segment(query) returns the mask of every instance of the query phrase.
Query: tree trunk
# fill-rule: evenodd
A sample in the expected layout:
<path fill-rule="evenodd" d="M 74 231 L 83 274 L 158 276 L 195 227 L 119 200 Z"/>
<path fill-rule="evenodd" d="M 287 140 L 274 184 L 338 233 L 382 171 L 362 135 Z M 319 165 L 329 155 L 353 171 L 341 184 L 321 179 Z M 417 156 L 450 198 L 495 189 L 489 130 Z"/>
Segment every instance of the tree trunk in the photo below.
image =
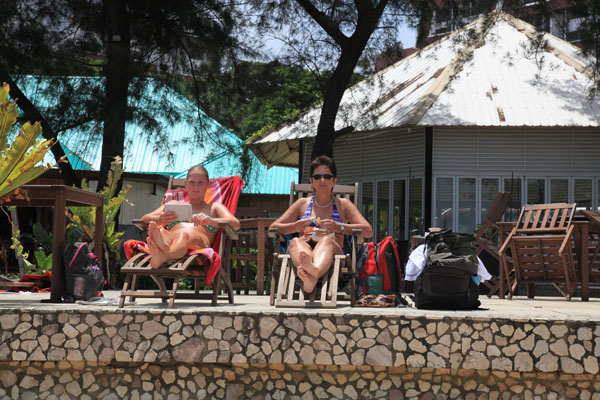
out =
<path fill-rule="evenodd" d="M 42 128 L 42 136 L 46 139 L 53 139 L 58 142 L 57 134 L 35 106 L 21 90 L 17 84 L 10 76 L 6 69 L 0 67 L 0 82 L 7 82 L 10 86 L 10 96 L 15 99 L 18 106 L 24 113 L 26 119 L 32 122 L 40 121 Z M 51 149 L 58 166 L 60 168 L 62 177 L 65 185 L 72 186 L 81 187 L 81 181 L 75 173 L 70 163 L 59 161 L 66 155 L 60 145 L 57 142 Z"/>
<path fill-rule="evenodd" d="M 356 46 L 342 52 L 337 66 L 331 78 L 325 94 L 323 105 L 319 122 L 317 129 L 317 134 L 310 158 L 313 159 L 320 155 L 326 155 L 333 158 L 333 144 L 337 136 L 335 129 L 335 122 L 340 103 L 362 51 L 363 47 Z"/>
<path fill-rule="evenodd" d="M 420 49 L 421 49 L 428 45 L 428 37 L 430 33 L 432 18 L 433 15 L 432 6 L 429 1 L 422 1 L 420 12 L 420 16 L 417 31 L 416 43 L 415 46 Z"/>
<path fill-rule="evenodd" d="M 344 131 L 352 130 L 352 127 L 345 127 L 342 132 L 335 132 L 335 122 L 341 100 L 351 78 L 354 70 L 370 37 L 375 29 L 388 1 L 381 1 L 377 7 L 368 9 L 363 5 L 359 11 L 358 21 L 356 29 L 352 36 L 339 44 L 341 48 L 341 55 L 335 70 L 329 82 L 325 95 L 314 146 L 311 155 L 311 160 L 320 155 L 326 155 L 333 158 L 333 144 L 336 138 Z"/>
<path fill-rule="evenodd" d="M 128 88 L 131 77 L 130 66 L 130 35 L 127 2 L 122 0 L 104 0 L 104 6 L 107 50 L 106 89 L 104 109 L 104 127 L 100 173 L 97 191 L 101 190 L 105 186 L 112 161 L 117 156 L 123 157 L 125 134 L 125 127 L 128 116 Z"/>

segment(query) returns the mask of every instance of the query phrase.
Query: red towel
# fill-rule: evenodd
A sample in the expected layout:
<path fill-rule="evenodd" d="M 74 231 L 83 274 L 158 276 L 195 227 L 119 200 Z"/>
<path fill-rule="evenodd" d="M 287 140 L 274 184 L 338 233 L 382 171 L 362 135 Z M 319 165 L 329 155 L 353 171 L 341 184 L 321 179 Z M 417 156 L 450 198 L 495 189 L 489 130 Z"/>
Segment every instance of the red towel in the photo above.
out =
<path fill-rule="evenodd" d="M 220 267 L 221 263 L 219 255 L 213 248 L 206 248 L 197 250 L 189 251 L 187 255 L 200 255 L 204 269 L 205 278 L 208 285 L 210 286 Z M 126 256 L 129 259 L 135 254 L 139 252 L 143 252 L 150 255 L 149 249 L 144 241 L 133 240 L 127 240 L 124 244 L 124 248 Z M 199 272 L 192 268 L 188 268 L 185 274 L 192 276 L 199 276 Z"/>
<path fill-rule="evenodd" d="M 52 272 L 48 271 L 43 274 L 39 275 L 27 274 L 23 275 L 19 280 L 19 282 L 34 282 L 37 284 L 35 286 L 27 287 L 13 287 L 7 290 L 8 291 L 16 292 L 20 291 L 39 292 L 48 292 L 51 285 L 51 273 Z"/>

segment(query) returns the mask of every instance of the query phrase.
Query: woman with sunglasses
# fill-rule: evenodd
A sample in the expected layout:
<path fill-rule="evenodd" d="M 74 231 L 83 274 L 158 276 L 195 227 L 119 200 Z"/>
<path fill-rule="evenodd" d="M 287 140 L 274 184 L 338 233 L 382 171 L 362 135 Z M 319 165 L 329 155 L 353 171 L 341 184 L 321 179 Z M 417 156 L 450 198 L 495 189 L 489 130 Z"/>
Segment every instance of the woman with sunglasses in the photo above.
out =
<path fill-rule="evenodd" d="M 309 182 L 314 190 L 314 196 L 299 199 L 280 217 L 270 225 L 284 234 L 296 233 L 300 235 L 291 240 L 287 251 L 297 269 L 298 277 L 303 281 L 303 288 L 306 293 L 312 293 L 319 278 L 323 276 L 331 266 L 335 254 L 343 254 L 343 246 L 344 234 L 351 234 L 353 229 L 362 229 L 363 236 L 372 237 L 372 229 L 369 223 L 360 213 L 352 201 L 344 198 L 337 198 L 333 196 L 333 189 L 337 182 L 337 172 L 334 160 L 326 156 L 319 156 L 311 162 Z"/>

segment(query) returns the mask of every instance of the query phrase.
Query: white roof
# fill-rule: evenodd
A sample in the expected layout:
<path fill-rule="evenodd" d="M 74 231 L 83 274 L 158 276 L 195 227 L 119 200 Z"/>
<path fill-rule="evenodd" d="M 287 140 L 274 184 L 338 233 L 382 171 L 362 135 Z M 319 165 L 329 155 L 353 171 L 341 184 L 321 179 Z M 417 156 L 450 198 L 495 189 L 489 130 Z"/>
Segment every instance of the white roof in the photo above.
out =
<path fill-rule="evenodd" d="M 336 120 L 336 131 L 351 126 L 357 131 L 377 130 L 405 126 L 541 126 L 600 127 L 600 99 L 590 99 L 587 92 L 594 84 L 586 65 L 590 64 L 576 47 L 550 34 L 544 34 L 545 46 L 537 46 L 537 32 L 534 27 L 503 12 L 496 11 L 477 20 L 457 31 L 346 90 Z M 321 105 L 308 111 L 297 120 L 247 142 L 260 159 L 267 164 L 297 164 L 298 139 L 316 137 Z"/>

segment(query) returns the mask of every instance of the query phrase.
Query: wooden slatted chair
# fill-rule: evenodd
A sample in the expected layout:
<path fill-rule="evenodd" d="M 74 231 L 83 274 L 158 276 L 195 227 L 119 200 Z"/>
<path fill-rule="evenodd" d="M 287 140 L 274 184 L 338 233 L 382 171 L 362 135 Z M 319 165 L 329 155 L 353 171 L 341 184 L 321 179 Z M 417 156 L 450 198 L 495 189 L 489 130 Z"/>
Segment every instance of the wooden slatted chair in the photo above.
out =
<path fill-rule="evenodd" d="M 600 213 L 588 210 L 581 210 L 581 214 L 589 221 L 588 236 L 588 281 L 590 286 L 600 286 Z M 582 268 L 578 264 L 578 274 L 581 282 L 582 278 L 581 274 L 582 272 Z M 586 240 L 586 238 L 581 238 L 581 240 Z"/>
<path fill-rule="evenodd" d="M 237 239 L 237 234 L 230 225 L 221 222 L 210 247 L 219 254 L 220 266 L 212 282 L 212 289 L 211 293 L 201 292 L 202 288 L 210 286 L 210 270 L 207 258 L 202 254 L 191 254 L 176 262 L 155 269 L 150 266 L 150 255 L 142 251 L 137 252 L 121 268 L 121 272 L 127 275 L 120 296 L 119 308 L 124 307 L 127 296 L 133 301 L 137 298 L 160 298 L 163 303 L 168 301 L 168 307 L 173 308 L 175 299 L 210 299 L 213 306 L 217 304 L 218 299 L 226 299 L 231 305 L 234 301 L 234 297 L 231 279 L 229 255 L 231 246 L 231 239 Z M 211 179 L 212 189 L 212 194 L 223 202 L 234 215 L 237 203 L 243 184 L 241 178 L 237 176 L 226 178 Z M 173 198 L 183 200 L 184 179 L 176 179 L 170 181 L 163 203 Z M 184 292 L 178 292 L 179 281 L 184 277 L 194 278 L 194 293 Z M 159 290 L 146 290 L 138 288 L 138 279 L 143 276 L 149 276 L 156 284 Z M 171 288 L 167 287 L 165 279 L 172 279 Z M 226 297 L 220 297 L 222 289 L 226 292 Z"/>
<path fill-rule="evenodd" d="M 270 304 L 279 307 L 301 307 L 336 308 L 338 300 L 350 301 L 351 305 L 354 305 L 356 292 L 355 281 L 356 259 L 357 245 L 363 242 L 361 229 L 354 229 L 351 236 L 352 247 L 348 254 L 334 256 L 333 265 L 324 276 L 320 278 L 316 289 L 307 296 L 300 287 L 295 268 L 292 264 L 290 255 L 275 253 L 271 273 L 270 296 Z M 313 195 L 312 189 L 309 184 L 296 184 L 292 180 L 289 203 L 290 207 L 297 199 Z M 356 204 L 358 200 L 358 184 L 350 185 L 336 185 L 333 190 L 334 196 L 349 198 Z M 349 293 L 339 291 L 339 282 L 347 282 L 349 286 Z M 269 236 L 273 238 L 278 237 L 278 229 L 269 228 Z M 286 240 L 280 237 L 280 240 Z"/>
<path fill-rule="evenodd" d="M 575 290 L 577 283 L 571 244 L 573 237 L 574 224 L 572 222 L 576 204 L 556 203 L 554 204 L 529 205 L 522 208 L 518 221 L 499 250 L 501 263 L 505 276 L 509 277 L 507 250 L 510 248 L 512 254 L 514 273 L 513 281 L 508 285 L 509 299 L 512 297 L 518 284 L 523 283 L 528 284 L 528 297 L 533 298 L 534 283 L 553 283 L 569 301 Z"/>
<path fill-rule="evenodd" d="M 512 199 L 509 193 L 503 192 L 499 192 L 491 206 L 479 230 L 476 235 L 477 246 L 476 254 L 479 256 L 484 250 L 500 262 L 498 239 L 498 234 L 500 229 L 497 223 L 501 220 L 504 213 Z M 500 284 L 496 277 L 493 277 L 484 283 L 489 289 L 487 296 L 490 298 L 495 294 L 499 292 Z M 512 270 L 512 258 L 507 256 L 507 262 Z"/>

